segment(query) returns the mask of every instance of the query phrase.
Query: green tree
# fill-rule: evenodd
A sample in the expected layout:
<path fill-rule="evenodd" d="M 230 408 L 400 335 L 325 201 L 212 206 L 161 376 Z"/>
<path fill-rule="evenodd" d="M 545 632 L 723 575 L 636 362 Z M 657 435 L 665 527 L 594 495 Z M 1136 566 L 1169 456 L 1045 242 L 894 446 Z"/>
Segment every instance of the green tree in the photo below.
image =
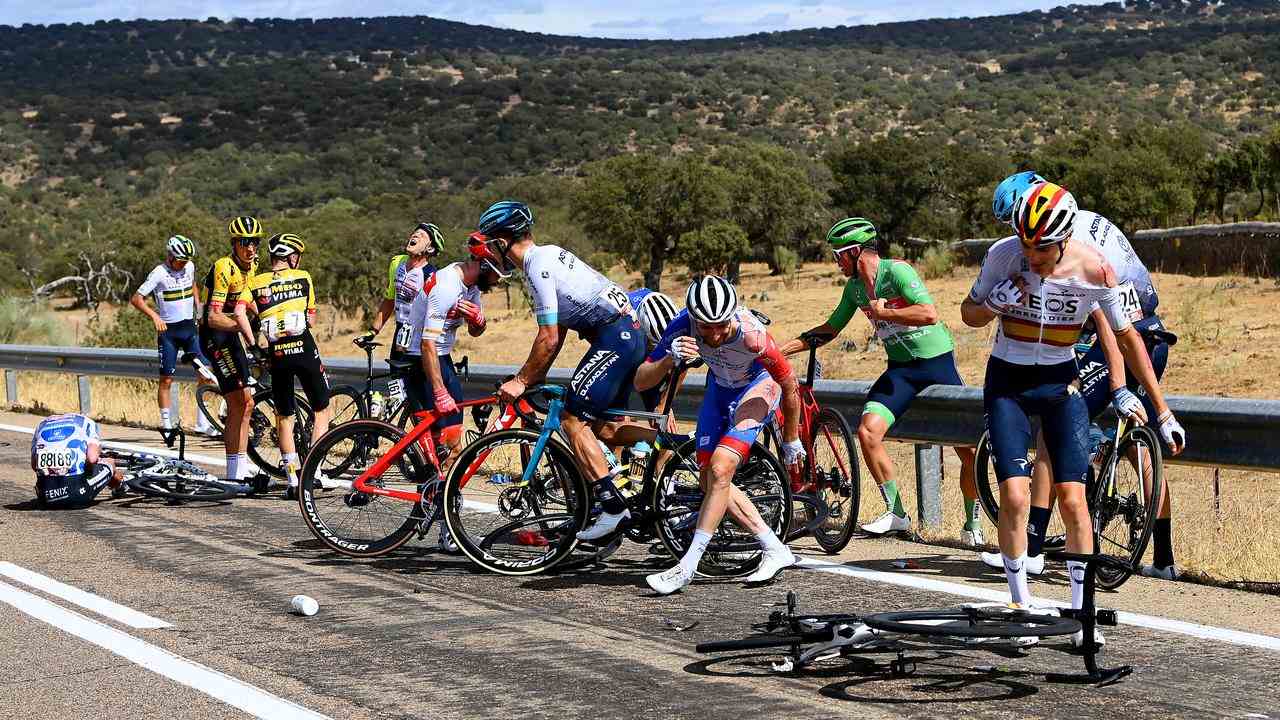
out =
<path fill-rule="evenodd" d="M 714 274 L 727 275 L 727 268 L 738 263 L 739 259 L 747 254 L 750 248 L 750 243 L 746 232 L 735 223 L 728 221 L 716 221 L 682 235 L 679 242 L 679 248 L 674 259 L 687 266 L 691 273 L 697 275 Z"/>
<path fill-rule="evenodd" d="M 846 215 L 867 217 L 876 223 L 884 247 L 905 237 L 917 215 L 926 204 L 941 188 L 942 164 L 937 154 L 935 141 L 892 133 L 886 137 L 858 144 L 845 143 L 833 149 L 825 158 L 834 180 L 831 198 L 836 207 Z"/>

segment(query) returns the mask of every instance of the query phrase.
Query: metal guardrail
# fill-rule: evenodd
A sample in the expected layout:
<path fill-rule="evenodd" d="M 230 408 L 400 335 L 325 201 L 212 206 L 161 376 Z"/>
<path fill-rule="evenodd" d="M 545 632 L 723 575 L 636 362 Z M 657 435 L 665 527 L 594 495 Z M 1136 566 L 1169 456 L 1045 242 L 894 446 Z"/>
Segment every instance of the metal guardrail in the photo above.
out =
<path fill-rule="evenodd" d="M 1166 458 L 1167 462 L 1280 473 L 1280 401 L 1186 396 L 1170 396 L 1168 400 L 1191 439 L 1188 449 L 1178 458 Z M 981 388 L 936 386 L 923 391 L 909 410 L 895 425 L 889 438 L 916 444 L 917 478 L 920 518 L 925 525 L 935 525 L 941 518 L 941 445 L 974 444 L 984 429 Z M 15 370 L 59 372 L 78 375 L 82 413 L 91 411 L 88 375 L 157 378 L 160 365 L 155 351 L 140 350 L 0 345 L 0 368 L 4 368 L 9 404 L 18 402 Z M 820 400 L 842 412 L 855 427 L 871 383 L 863 381 L 819 380 L 815 389 Z M 495 385 L 517 369 L 511 366 L 470 364 L 470 379 L 464 386 L 465 395 L 478 396 L 493 392 Z M 326 359 L 325 366 L 334 384 L 361 384 L 367 373 L 363 358 Z M 705 374 L 691 374 L 676 399 L 676 414 L 684 419 L 694 417 L 704 394 Z M 568 384 L 571 372 L 558 367 L 549 373 L 549 381 Z M 191 368 L 179 365 L 178 380 L 195 381 Z M 386 365 L 376 361 L 375 370 Z"/>

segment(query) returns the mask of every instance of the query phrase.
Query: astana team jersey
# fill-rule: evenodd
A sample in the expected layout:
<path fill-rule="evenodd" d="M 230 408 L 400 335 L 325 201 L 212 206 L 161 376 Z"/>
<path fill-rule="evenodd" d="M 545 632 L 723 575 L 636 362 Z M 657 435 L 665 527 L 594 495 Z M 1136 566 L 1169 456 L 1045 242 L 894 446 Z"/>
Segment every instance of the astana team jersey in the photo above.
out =
<path fill-rule="evenodd" d="M 1155 315 L 1159 300 L 1149 272 L 1124 234 L 1109 220 L 1093 212 L 1079 211 L 1076 217 L 1071 236 L 1072 240 L 1082 240 L 1101 253 L 1114 269 L 1126 311 L 1133 322 Z"/>
<path fill-rule="evenodd" d="M 635 318 L 635 313 L 625 291 L 570 252 L 553 244 L 530 248 L 523 258 L 524 281 L 533 301 L 533 309 L 539 325 L 558 325 L 581 332 L 588 332 L 611 322 L 622 314 Z"/>

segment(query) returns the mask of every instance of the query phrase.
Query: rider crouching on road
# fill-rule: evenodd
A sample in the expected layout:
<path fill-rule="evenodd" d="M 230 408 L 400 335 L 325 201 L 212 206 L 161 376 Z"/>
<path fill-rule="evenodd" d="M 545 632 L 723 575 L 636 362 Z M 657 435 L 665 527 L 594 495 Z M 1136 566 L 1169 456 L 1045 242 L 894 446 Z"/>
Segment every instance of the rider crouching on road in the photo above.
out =
<path fill-rule="evenodd" d="M 771 580 L 779 571 L 795 563 L 795 556 L 765 522 L 751 500 L 731 482 L 740 464 L 747 458 L 758 434 L 781 403 L 784 417 L 783 434 L 784 464 L 793 469 L 805 456 L 798 429 L 800 406 L 797 380 L 789 364 L 761 322 L 747 308 L 739 306 L 735 289 L 723 278 L 708 275 L 694 282 L 686 293 L 686 308 L 671 322 L 659 343 L 636 373 L 636 388 L 644 391 L 669 376 L 676 360 L 686 362 L 701 358 L 706 362 L 710 376 L 697 423 L 696 436 L 700 481 L 705 493 L 692 543 L 678 564 L 669 570 L 648 576 L 645 581 L 659 594 L 671 594 L 691 582 L 700 560 L 726 513 L 741 526 L 754 533 L 764 549 L 759 568 L 744 581 L 752 584 Z"/>

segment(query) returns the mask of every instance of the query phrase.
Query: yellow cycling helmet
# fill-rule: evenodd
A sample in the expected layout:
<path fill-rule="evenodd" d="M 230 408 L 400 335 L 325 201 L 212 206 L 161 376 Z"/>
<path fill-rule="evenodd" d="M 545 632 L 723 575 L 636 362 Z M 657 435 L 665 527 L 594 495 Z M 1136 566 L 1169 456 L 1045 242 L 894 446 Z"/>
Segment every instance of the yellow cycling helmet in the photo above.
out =
<path fill-rule="evenodd" d="M 279 233 L 272 236 L 268 241 L 269 251 L 272 257 L 287 257 L 296 253 L 299 254 L 304 253 L 306 249 L 305 242 L 298 235 L 291 233 Z"/>
<path fill-rule="evenodd" d="M 231 237 L 236 238 L 259 238 L 264 237 L 265 233 L 261 224 L 257 219 L 251 216 L 238 216 L 231 220 L 228 227 L 228 231 Z"/>

